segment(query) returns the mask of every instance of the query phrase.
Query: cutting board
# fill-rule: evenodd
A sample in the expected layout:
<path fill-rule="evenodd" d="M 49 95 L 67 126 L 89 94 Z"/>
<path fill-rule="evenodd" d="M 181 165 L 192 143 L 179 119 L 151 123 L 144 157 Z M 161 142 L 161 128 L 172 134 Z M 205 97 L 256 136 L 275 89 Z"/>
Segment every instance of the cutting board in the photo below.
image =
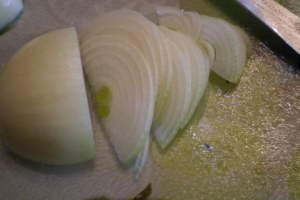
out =
<path fill-rule="evenodd" d="M 149 199 L 195 200 L 202 199 L 280 199 L 285 200 L 299 197 L 300 187 L 300 181 L 298 163 L 300 163 L 299 139 L 300 125 L 300 77 L 297 72 L 289 67 L 259 40 L 251 37 L 253 44 L 253 51 L 241 81 L 237 86 L 228 84 L 215 74 L 211 74 L 209 89 L 194 117 L 185 130 L 181 132 L 169 148 L 161 150 L 156 141 L 152 139 L 149 158 L 140 180 L 135 180 L 132 165 L 125 166 L 119 162 L 110 142 L 99 124 L 91 102 L 90 105 L 97 155 L 94 161 L 77 165 L 60 167 L 38 164 L 22 159 L 8 150 L 2 139 L 0 139 L 0 200 L 85 200 L 103 196 L 113 199 L 130 200 L 151 182 L 153 191 Z M 70 0 L 62 1 L 56 0 L 48 1 L 26 0 L 24 12 L 16 27 L 8 33 L 0 37 L 0 68 L 3 68 L 13 54 L 22 46 L 39 35 L 56 29 L 74 26 L 80 32 L 89 25 L 92 19 L 104 12 L 125 7 L 139 11 L 152 21 L 156 23 L 155 6 L 160 5 L 168 5 L 227 19 L 234 23 L 232 19 L 205 0 L 191 1 L 163 0 L 133 0 L 129 1 L 119 0 Z M 205 144 L 209 144 L 212 148 L 208 151 Z"/>

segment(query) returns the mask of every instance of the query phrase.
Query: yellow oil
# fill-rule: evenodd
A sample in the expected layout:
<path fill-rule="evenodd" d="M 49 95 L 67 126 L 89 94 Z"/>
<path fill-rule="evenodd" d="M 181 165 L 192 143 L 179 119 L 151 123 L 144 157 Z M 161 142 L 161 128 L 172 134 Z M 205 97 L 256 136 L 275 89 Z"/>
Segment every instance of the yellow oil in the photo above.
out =
<path fill-rule="evenodd" d="M 227 82 L 216 75 L 211 73 L 206 110 L 200 121 L 194 121 L 180 133 L 168 149 L 162 150 L 157 143 L 152 143 L 151 153 L 154 160 L 165 172 L 161 175 L 161 179 L 157 180 L 158 192 L 162 199 L 268 199 L 279 193 L 285 199 L 291 196 L 289 188 L 295 191 L 295 186 L 300 192 L 300 186 L 293 180 L 288 185 L 288 165 L 291 153 L 298 145 L 296 130 L 300 125 L 300 104 L 300 77 L 295 71 L 284 63 L 260 42 L 253 41 L 254 50 L 239 85 L 234 85 Z"/>

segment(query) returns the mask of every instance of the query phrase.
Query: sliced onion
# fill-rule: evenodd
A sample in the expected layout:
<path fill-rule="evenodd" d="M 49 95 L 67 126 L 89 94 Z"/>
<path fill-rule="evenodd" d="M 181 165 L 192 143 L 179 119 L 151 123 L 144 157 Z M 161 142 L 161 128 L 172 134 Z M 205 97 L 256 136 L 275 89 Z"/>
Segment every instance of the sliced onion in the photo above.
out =
<path fill-rule="evenodd" d="M 124 162 L 128 162 L 135 158 L 140 151 L 142 150 L 149 135 L 153 117 L 155 96 L 154 98 L 154 89 L 153 78 L 150 65 L 144 55 L 134 46 L 127 41 L 114 36 L 100 35 L 96 35 L 82 40 L 81 48 L 84 67 L 93 91 L 96 97 L 101 96 L 101 91 L 106 87 L 111 94 L 109 98 L 102 97 L 108 100 L 102 102 L 97 100 L 98 113 L 103 126 L 111 141 L 120 159 Z M 102 113 L 103 109 L 108 111 Z"/>
<path fill-rule="evenodd" d="M 161 113 L 162 108 L 166 100 L 166 95 L 170 89 L 172 74 L 172 70 L 170 57 L 168 53 L 166 42 L 164 37 L 155 25 L 137 12 L 125 9 L 121 9 L 103 14 L 93 21 L 86 31 L 81 36 L 82 41 L 94 35 L 103 35 L 103 34 L 115 36 L 124 40 L 135 46 L 145 57 L 149 63 L 154 77 L 155 93 L 156 97 L 155 108 L 155 114 L 154 119 L 157 119 Z"/>
<path fill-rule="evenodd" d="M 169 39 L 168 35 L 165 35 L 168 41 L 171 58 L 173 62 L 173 76 L 171 84 L 171 88 L 170 92 L 167 97 L 167 103 L 163 109 L 162 114 L 158 120 L 153 122 L 153 126 L 152 129 L 158 141 L 162 148 L 165 148 L 173 139 L 185 120 L 190 107 L 192 94 L 191 77 L 191 71 L 189 65 L 189 61 L 182 51 Z"/>
<path fill-rule="evenodd" d="M 157 7 L 157 13 L 159 17 L 159 24 L 173 30 L 180 31 L 188 35 L 194 40 L 196 41 L 199 37 L 201 29 L 201 23 L 200 16 L 198 13 L 194 12 L 183 12 L 180 10 L 172 7 L 164 6 L 161 6 Z"/>
<path fill-rule="evenodd" d="M 201 16 L 202 22 L 202 29 L 200 38 L 209 42 L 213 45 L 216 51 L 216 58 L 214 63 L 212 67 L 212 70 L 225 79 L 231 82 L 236 83 L 240 80 L 243 70 L 243 69 L 246 64 L 246 46 L 240 34 L 234 29 L 232 25 L 227 22 L 223 20 L 218 19 L 206 16 Z"/>
<path fill-rule="evenodd" d="M 189 106 L 189 109 L 182 124 L 181 123 L 181 128 L 185 127 L 191 118 L 204 92 L 207 85 L 209 76 L 210 68 L 210 64 L 208 56 L 193 40 L 184 34 L 179 32 L 176 32 L 161 26 L 160 29 L 167 37 L 169 39 L 183 52 L 187 60 L 185 65 L 190 69 L 191 75 L 191 92 L 192 90 L 191 102 Z"/>
<path fill-rule="evenodd" d="M 0 114 L 1 124 L 4 130 L 4 138 L 13 152 L 27 159 L 42 163 L 56 165 L 64 165 L 73 164 L 93 159 L 95 155 L 93 135 L 86 92 L 78 42 L 76 30 L 73 28 L 67 28 L 48 33 L 37 38 L 27 44 L 15 54 L 1 74 L 0 79 Z"/>

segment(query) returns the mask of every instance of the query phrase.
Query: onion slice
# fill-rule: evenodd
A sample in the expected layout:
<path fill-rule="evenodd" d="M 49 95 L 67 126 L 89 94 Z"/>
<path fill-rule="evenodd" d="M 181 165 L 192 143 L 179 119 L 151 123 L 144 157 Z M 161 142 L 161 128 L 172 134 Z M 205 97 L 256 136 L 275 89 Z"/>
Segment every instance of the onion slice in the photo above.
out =
<path fill-rule="evenodd" d="M 214 47 L 216 51 L 216 58 L 214 63 L 211 69 L 219 75 L 225 79 L 233 83 L 237 83 L 240 79 L 243 71 L 243 69 L 246 64 L 246 46 L 244 41 L 242 37 L 231 24 L 223 20 L 206 16 L 201 16 L 202 22 L 202 26 L 201 39 L 205 40 L 211 43 Z"/>
<path fill-rule="evenodd" d="M 121 161 L 126 163 L 134 159 L 143 148 L 148 137 L 153 119 L 154 105 L 155 98 L 154 93 L 153 77 L 150 66 L 145 57 L 137 48 L 127 41 L 114 36 L 102 35 L 98 35 L 86 38 L 82 42 L 81 46 L 83 63 L 88 79 L 96 98 L 98 112 L 101 122 L 113 145 Z"/>
<path fill-rule="evenodd" d="M 175 43 L 170 40 L 168 35 L 165 35 L 169 44 L 169 48 L 173 66 L 173 76 L 171 84 L 171 88 L 170 92 L 167 97 L 167 103 L 163 109 L 162 114 L 158 120 L 153 122 L 152 129 L 158 141 L 162 148 L 165 148 L 173 139 L 185 120 L 190 107 L 192 94 L 191 75 L 191 70 L 189 66 L 189 61 L 182 51 L 177 47 Z"/>
<path fill-rule="evenodd" d="M 181 123 L 181 128 L 184 128 L 191 118 L 197 106 L 198 105 L 207 85 L 209 76 L 210 68 L 210 64 L 208 56 L 191 38 L 182 33 L 173 31 L 162 26 L 161 25 L 160 29 L 184 54 L 187 60 L 187 66 L 190 70 L 191 74 L 191 92 L 192 90 L 191 102 L 189 106 L 189 109 L 182 124 Z"/>
<path fill-rule="evenodd" d="M 81 42 L 95 35 L 112 35 L 128 42 L 139 50 L 145 57 L 151 68 L 154 79 L 155 93 L 155 98 L 156 96 L 154 119 L 155 120 L 161 115 L 162 108 L 166 101 L 166 96 L 170 89 L 172 74 L 172 70 L 170 56 L 168 53 L 168 46 L 165 41 L 164 35 L 158 30 L 157 26 L 137 12 L 125 9 L 121 9 L 102 14 L 92 22 L 92 23 L 81 35 Z"/>
<path fill-rule="evenodd" d="M 205 51 L 209 58 L 210 64 L 211 67 L 214 64 L 216 56 L 216 51 L 212 44 L 209 42 L 205 40 L 200 40 L 197 42 L 200 47 L 203 47 L 201 48 Z"/>
<path fill-rule="evenodd" d="M 172 7 L 164 6 L 158 6 L 157 9 L 157 13 L 159 17 L 159 24 L 173 30 L 180 31 L 188 35 L 194 40 L 198 40 L 201 30 L 201 23 L 200 16 L 198 13 L 190 11 L 188 12 L 184 12 L 178 9 Z"/>

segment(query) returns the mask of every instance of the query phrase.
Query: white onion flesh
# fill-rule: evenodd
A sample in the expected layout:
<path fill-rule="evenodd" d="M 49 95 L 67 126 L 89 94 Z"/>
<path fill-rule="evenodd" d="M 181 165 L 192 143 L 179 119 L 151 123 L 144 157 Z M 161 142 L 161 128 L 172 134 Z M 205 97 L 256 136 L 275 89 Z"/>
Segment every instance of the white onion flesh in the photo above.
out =
<path fill-rule="evenodd" d="M 188 12 L 184 12 L 178 9 L 166 6 L 161 6 L 157 7 L 157 13 L 159 17 L 159 24 L 173 30 L 179 31 L 184 33 L 188 35 L 194 40 L 198 40 L 201 30 L 201 23 L 200 16 L 198 13 L 190 11 Z"/>
<path fill-rule="evenodd" d="M 243 40 L 246 46 L 247 58 L 248 59 L 249 59 L 252 53 L 253 47 L 252 43 L 250 38 L 243 29 L 235 25 L 232 25 L 232 27 L 237 31 L 235 32 L 239 33 Z"/>
<path fill-rule="evenodd" d="M 183 52 L 187 60 L 186 62 L 191 72 L 191 92 L 192 90 L 191 102 L 189 106 L 189 109 L 185 118 L 185 119 L 181 125 L 181 128 L 184 128 L 191 118 L 204 92 L 207 85 L 209 76 L 210 68 L 210 62 L 208 56 L 192 39 L 185 35 L 179 32 L 176 32 L 161 26 L 160 29 L 167 37 L 169 39 Z"/>
<path fill-rule="evenodd" d="M 243 69 L 246 64 L 246 46 L 243 40 L 241 35 L 235 30 L 233 26 L 226 21 L 206 16 L 201 16 L 202 22 L 202 29 L 200 38 L 209 42 L 213 45 L 216 51 L 216 58 L 214 63 L 211 69 L 219 75 L 225 79 L 233 83 L 237 83 L 240 79 L 243 71 Z"/>
<path fill-rule="evenodd" d="M 166 96 L 170 89 L 172 74 L 171 62 L 167 44 L 164 37 L 158 29 L 156 25 L 151 22 L 137 12 L 125 9 L 108 12 L 103 14 L 93 21 L 91 25 L 84 32 L 81 36 L 82 41 L 94 35 L 110 35 L 115 36 L 124 40 L 135 46 L 145 57 L 149 63 L 154 77 L 155 95 L 156 97 L 154 119 L 155 121 L 160 116 L 162 108 L 166 101 Z"/>
<path fill-rule="evenodd" d="M 196 41 L 199 39 L 201 31 L 201 26 L 202 26 L 200 17 L 199 13 L 191 11 L 185 11 L 184 14 L 185 15 L 189 17 L 191 19 L 192 23 L 192 27 L 193 27 L 190 31 L 189 36 Z"/>
<path fill-rule="evenodd" d="M 23 0 L 0 0 L 0 31 L 6 27 L 14 21 L 19 16 L 23 9 Z"/>
<path fill-rule="evenodd" d="M 169 44 L 169 48 L 173 66 L 173 75 L 171 83 L 171 88 L 170 92 L 167 97 L 167 103 L 164 108 L 161 116 L 158 120 L 153 122 L 153 126 L 152 129 L 158 141 L 162 148 L 165 148 L 173 139 L 178 131 L 181 127 L 188 113 L 190 107 L 192 94 L 191 71 L 189 66 L 189 61 L 182 51 L 168 38 L 168 35 L 165 35 Z"/>
<path fill-rule="evenodd" d="M 216 55 L 216 51 L 212 44 L 209 42 L 205 40 L 199 40 L 198 43 L 199 46 L 203 48 L 201 49 L 204 49 L 207 54 L 209 58 L 210 64 L 211 67 L 215 61 Z"/>
<path fill-rule="evenodd" d="M 83 72 L 81 64 L 79 47 L 76 30 L 73 28 L 67 28 L 48 33 L 37 38 L 27 44 L 16 53 L 2 72 L 0 78 L 0 118 L 2 127 L 4 131 L 4 138 L 11 150 L 22 157 L 34 161 L 47 164 L 62 165 L 73 164 L 93 159 L 95 155 L 93 135 L 85 86 Z"/>
<path fill-rule="evenodd" d="M 97 94 L 102 87 L 108 87 L 112 94 L 112 98 L 108 105 L 110 110 L 108 115 L 101 118 L 101 122 L 113 145 L 115 150 L 122 161 L 126 163 L 134 159 L 143 148 L 148 137 L 153 119 L 154 105 L 155 100 L 153 78 L 150 65 L 145 57 L 137 48 L 126 41 L 114 36 L 101 35 L 97 35 L 82 40 L 81 48 L 82 52 L 83 64 L 94 94 Z"/>

